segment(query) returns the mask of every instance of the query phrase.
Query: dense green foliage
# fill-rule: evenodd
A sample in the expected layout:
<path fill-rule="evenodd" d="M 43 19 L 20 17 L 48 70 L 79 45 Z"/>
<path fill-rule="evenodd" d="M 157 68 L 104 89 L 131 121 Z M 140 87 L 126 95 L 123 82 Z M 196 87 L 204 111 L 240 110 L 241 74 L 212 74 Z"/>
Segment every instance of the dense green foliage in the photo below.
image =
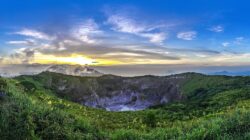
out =
<path fill-rule="evenodd" d="M 16 139 L 111 139 L 117 140 L 152 139 L 150 140 L 160 139 L 250 139 L 250 77 L 209 76 L 191 73 L 177 75 L 185 77 L 185 81 L 180 84 L 183 100 L 160 106 L 156 106 L 143 111 L 129 112 L 109 112 L 102 110 L 89 108 L 67 100 L 68 97 L 63 98 L 56 95 L 54 91 L 47 88 L 43 81 L 46 81 L 46 75 L 38 77 L 24 76 L 13 79 L 0 79 L 0 84 L 1 90 L 0 97 L 0 139 Z M 65 76 L 65 78 L 70 78 L 70 76 Z M 112 88 L 116 88 L 114 83 Z"/>

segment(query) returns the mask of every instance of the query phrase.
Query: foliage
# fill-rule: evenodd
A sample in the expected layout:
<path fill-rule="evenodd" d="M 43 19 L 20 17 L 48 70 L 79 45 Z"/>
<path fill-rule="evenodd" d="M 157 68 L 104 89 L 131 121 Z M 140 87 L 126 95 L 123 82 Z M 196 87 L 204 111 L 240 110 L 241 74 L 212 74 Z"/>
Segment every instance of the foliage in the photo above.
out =
<path fill-rule="evenodd" d="M 2 93 L 7 86 L 7 84 L 5 80 L 4 79 L 0 79 L 0 90 Z"/>
<path fill-rule="evenodd" d="M 164 105 L 150 108 L 142 111 L 130 112 L 108 112 L 103 110 L 90 108 L 74 103 L 63 98 L 58 97 L 53 89 L 49 88 L 59 76 L 56 73 L 54 77 L 52 73 L 45 73 L 37 77 L 24 76 L 13 79 L 6 79 L 0 78 L 0 86 L 2 81 L 6 83 L 3 89 L 6 95 L 4 100 L 0 102 L 0 135 L 1 139 L 100 139 L 129 140 L 137 139 L 142 140 L 146 139 L 153 140 L 157 139 L 161 140 L 170 139 L 187 139 L 191 140 L 196 139 L 250 139 L 250 77 L 209 76 L 192 73 L 181 74 L 177 76 L 184 76 L 185 80 L 180 85 L 184 98 L 182 101 L 174 102 Z M 104 83 L 108 81 L 113 83 L 110 78 L 104 77 L 100 82 Z M 67 77 L 67 80 L 73 82 L 80 82 L 73 77 Z M 114 84 L 108 88 L 117 88 Z M 87 85 L 88 78 L 84 79 Z M 31 90 L 34 94 L 29 94 Z M 108 77 L 114 78 L 112 75 Z M 52 77 L 52 81 L 48 80 Z M 22 88 L 23 85 L 27 89 Z"/>
<path fill-rule="evenodd" d="M 144 122 L 148 127 L 152 127 L 152 128 L 156 127 L 156 116 L 154 112 L 148 112 L 145 116 L 143 122 L 144 120 Z"/>
<path fill-rule="evenodd" d="M 35 83 L 34 85 L 32 82 L 26 81 L 21 81 L 20 84 L 21 85 L 23 86 L 25 91 L 28 92 L 34 92 L 36 89 Z"/>

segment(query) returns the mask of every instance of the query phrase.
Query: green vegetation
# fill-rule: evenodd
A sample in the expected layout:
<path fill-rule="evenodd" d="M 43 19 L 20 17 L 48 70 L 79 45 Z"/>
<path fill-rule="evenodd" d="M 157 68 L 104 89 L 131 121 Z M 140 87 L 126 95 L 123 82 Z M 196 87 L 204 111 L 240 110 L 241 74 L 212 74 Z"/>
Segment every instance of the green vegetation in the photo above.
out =
<path fill-rule="evenodd" d="M 103 110 L 86 107 L 68 100 L 68 95 L 58 97 L 57 92 L 50 88 L 54 81 L 57 81 L 58 75 L 54 73 L 53 80 L 48 80 L 48 74 L 44 73 L 38 76 L 23 76 L 13 79 L 8 79 L 0 78 L 0 86 L 1 90 L 0 97 L 0 138 L 3 139 L 74 139 L 97 139 L 132 140 L 137 139 L 141 140 L 148 139 L 152 140 L 159 139 L 221 139 L 250 139 L 250 77 L 209 76 L 192 73 L 181 74 L 176 76 L 183 76 L 186 78 L 180 84 L 181 91 L 183 98 L 182 100 L 140 111 L 132 112 L 108 112 Z M 117 82 L 112 81 L 112 76 L 102 78 L 102 82 L 111 82 L 110 90 L 117 87 Z M 71 79 L 71 81 L 80 82 L 70 76 L 65 76 L 66 79 Z M 82 78 L 88 85 L 89 78 Z"/>
<path fill-rule="evenodd" d="M 26 81 L 21 81 L 20 84 L 21 85 L 24 87 L 24 91 L 29 92 L 34 92 L 36 89 L 35 83 L 34 85 L 32 82 Z"/>

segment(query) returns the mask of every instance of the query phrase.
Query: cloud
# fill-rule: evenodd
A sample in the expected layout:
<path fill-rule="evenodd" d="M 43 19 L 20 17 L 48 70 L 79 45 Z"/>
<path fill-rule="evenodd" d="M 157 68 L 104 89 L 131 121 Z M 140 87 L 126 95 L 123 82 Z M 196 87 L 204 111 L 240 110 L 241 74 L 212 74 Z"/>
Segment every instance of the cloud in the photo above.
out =
<path fill-rule="evenodd" d="M 223 42 L 221 45 L 224 47 L 226 47 L 234 45 L 242 45 L 244 42 L 245 38 L 240 36 L 241 37 L 237 37 L 233 39 L 230 41 Z"/>
<path fill-rule="evenodd" d="M 96 22 L 92 19 L 88 19 L 86 20 L 85 20 L 81 22 L 76 26 L 73 28 L 71 32 L 72 36 L 81 41 L 92 44 L 93 43 L 97 43 L 97 40 L 92 37 L 98 35 L 99 35 L 103 32 L 100 30 L 99 31 L 99 27 Z"/>
<path fill-rule="evenodd" d="M 209 29 L 210 31 L 220 33 L 218 32 L 223 32 L 224 31 L 224 27 L 220 25 L 216 25 L 218 26 L 213 26 L 210 28 Z"/>
<path fill-rule="evenodd" d="M 244 37 L 236 37 L 235 39 L 236 41 L 240 41 L 244 40 Z"/>
<path fill-rule="evenodd" d="M 199 49 L 193 49 L 179 48 L 180 49 L 174 48 L 168 48 L 168 50 L 173 52 L 176 53 L 187 54 L 191 54 L 190 56 L 195 53 L 196 54 L 208 55 L 209 56 L 220 55 L 220 52 L 212 50 L 204 49 L 203 48 Z"/>
<path fill-rule="evenodd" d="M 22 45 L 24 48 L 17 50 L 10 57 L 11 63 L 22 63 L 26 64 L 35 63 L 43 63 L 41 64 L 57 62 L 57 59 L 64 58 L 71 61 L 76 59 L 69 59 L 75 55 L 98 62 L 98 64 L 163 64 L 186 63 L 188 59 L 191 62 L 193 55 L 195 58 L 202 57 L 213 57 L 220 54 L 217 51 L 201 49 L 197 49 L 169 48 L 168 46 L 164 46 L 164 40 L 166 40 L 168 36 L 166 24 L 157 24 L 151 22 L 152 24 L 118 13 L 119 14 L 110 14 L 104 24 L 97 24 L 94 19 L 79 19 L 73 24 L 68 25 L 65 30 L 41 30 L 44 32 L 38 32 L 38 30 L 26 29 L 16 33 L 27 37 L 27 39 L 21 40 L 15 40 L 6 42 L 13 45 Z M 196 31 L 190 31 L 188 32 L 181 32 L 179 37 L 186 40 L 193 40 L 196 36 Z M 137 42 L 142 40 L 144 42 Z"/>
<path fill-rule="evenodd" d="M 35 55 L 35 50 L 32 48 L 21 48 L 17 50 L 16 49 L 15 53 L 14 53 L 9 56 L 9 59 L 8 57 L 4 59 L 8 59 L 6 60 L 10 62 L 7 63 L 20 64 L 27 64 L 31 62 L 32 62 L 33 59 Z"/>
<path fill-rule="evenodd" d="M 88 58 L 101 64 L 118 64 L 146 64 L 144 63 L 153 64 L 166 64 L 183 63 L 189 59 L 190 59 L 190 56 L 200 56 L 211 57 L 215 56 L 220 53 L 212 50 L 196 49 L 181 49 L 164 47 L 164 46 L 156 44 L 152 46 L 147 43 L 143 44 L 139 43 L 132 44 L 128 44 L 120 42 L 119 43 L 115 43 L 109 39 L 108 42 L 103 41 L 99 43 L 92 43 L 85 41 L 79 39 L 74 36 L 65 36 L 64 38 L 60 38 L 56 37 L 58 39 L 48 42 L 44 42 L 37 40 L 39 42 L 33 46 L 20 49 L 11 55 L 11 63 L 21 63 L 25 64 L 34 63 L 40 63 L 51 62 L 50 59 L 57 60 L 56 58 L 68 58 L 72 57 L 72 54 Z M 81 32 L 86 36 L 94 35 L 90 37 L 96 40 L 95 35 L 102 35 L 105 33 L 99 32 L 99 28 L 92 28 L 94 24 L 87 24 L 92 27 L 83 25 L 81 29 L 85 29 Z M 161 38 L 161 33 L 159 36 L 155 38 L 152 37 L 152 42 L 156 41 Z M 152 35 L 146 33 L 142 35 Z M 72 26 L 75 28 L 76 26 Z"/>
<path fill-rule="evenodd" d="M 223 42 L 222 45 L 223 47 L 227 47 L 231 44 L 228 42 Z"/>
<path fill-rule="evenodd" d="M 166 39 L 167 37 L 166 33 L 142 33 L 144 34 L 139 34 L 143 37 L 149 38 L 150 42 L 155 43 L 160 43 Z"/>
<path fill-rule="evenodd" d="M 177 34 L 177 38 L 185 40 L 189 40 L 189 41 L 194 39 L 195 37 L 196 39 L 197 32 L 193 31 L 190 31 L 186 32 L 180 32 Z"/>
<path fill-rule="evenodd" d="M 137 25 L 137 23 L 133 20 L 127 17 L 125 17 L 121 15 L 112 15 L 108 17 L 107 23 L 109 23 L 113 25 L 113 30 L 123 32 L 136 34 L 137 33 L 143 32 L 145 31 L 147 27 L 144 26 L 146 25 L 140 25 L 142 26 Z"/>
<path fill-rule="evenodd" d="M 222 63 L 227 64 L 225 63 L 240 65 L 246 63 L 244 64 L 249 64 L 249 61 L 250 53 L 246 53 L 248 52 L 244 53 L 224 53 L 213 59 L 215 63 L 216 62 Z"/>
<path fill-rule="evenodd" d="M 233 43 L 237 45 L 241 45 L 245 38 L 243 37 L 236 37 L 233 42 Z"/>
<path fill-rule="evenodd" d="M 54 40 L 55 38 L 56 37 L 52 36 L 46 34 L 42 32 L 36 31 L 38 30 L 27 29 L 23 29 L 23 30 L 13 33 L 19 35 L 30 37 L 32 37 L 37 39 L 50 40 Z"/>
<path fill-rule="evenodd" d="M 69 56 L 72 54 L 79 54 L 97 60 L 101 65 L 103 60 L 108 60 L 115 61 L 119 64 L 120 63 L 126 64 L 131 63 L 131 64 L 136 63 L 151 63 L 154 59 L 154 63 L 168 63 L 177 62 L 179 63 L 188 58 L 195 55 L 200 55 L 204 56 L 211 57 L 221 54 L 219 52 L 211 50 L 199 49 L 182 49 L 162 47 L 157 45 L 153 46 L 149 46 L 140 44 L 129 45 L 121 44 L 86 44 L 78 42 L 72 41 L 61 41 L 61 43 L 68 47 L 65 50 L 59 51 L 59 49 L 51 49 L 51 47 L 43 47 L 37 48 L 37 51 L 43 54 L 58 56 Z M 51 46 L 56 45 L 52 47 L 58 47 L 59 42 L 56 44 L 51 44 Z M 184 53 L 187 56 L 183 56 Z"/>
<path fill-rule="evenodd" d="M 2 63 L 4 59 L 3 57 L 0 57 L 0 63 Z"/>
<path fill-rule="evenodd" d="M 39 44 L 36 46 L 29 48 L 23 48 L 16 50 L 16 52 L 11 55 L 9 59 L 5 59 L 8 63 L 15 64 L 22 64 L 41 63 L 43 64 L 47 62 L 55 63 L 60 58 L 64 58 L 71 61 L 72 54 L 93 60 L 92 62 L 97 62 L 101 65 L 110 64 L 171 64 L 192 63 L 193 56 L 197 58 L 202 57 L 210 58 L 211 57 L 215 57 L 221 53 L 212 50 L 198 49 L 184 49 L 170 48 L 163 46 L 157 45 L 151 46 L 139 44 L 128 45 L 122 44 L 107 44 L 103 43 L 99 44 L 93 44 L 84 42 L 70 38 L 62 40 L 56 40 L 52 42 L 48 42 L 47 44 Z"/>
<path fill-rule="evenodd" d="M 75 53 L 85 55 L 91 58 L 100 59 L 105 59 L 110 60 L 114 59 L 118 61 L 123 60 L 127 58 L 131 58 L 130 59 L 134 58 L 134 60 L 131 60 L 129 62 L 133 63 L 133 61 L 136 61 L 137 58 L 144 59 L 161 59 L 172 60 L 176 60 L 181 59 L 177 56 L 173 55 L 168 55 L 167 53 L 159 52 L 152 50 L 143 50 L 145 49 L 139 47 L 135 49 L 127 45 L 121 44 L 120 43 L 118 48 L 115 44 L 103 44 L 105 43 L 99 44 L 90 44 L 82 42 L 76 42 L 72 40 L 70 41 L 61 41 L 60 43 L 52 44 L 51 43 L 51 47 L 38 47 L 36 50 L 41 53 L 46 54 L 51 54 L 57 56 L 65 56 L 70 55 Z M 63 45 L 68 47 L 65 50 L 59 51 L 59 49 L 50 49 L 53 48 L 59 48 L 58 44 L 65 44 Z"/>
<path fill-rule="evenodd" d="M 17 45 L 20 46 L 18 45 L 23 46 L 36 46 L 37 45 L 37 41 L 33 39 L 27 39 L 25 40 L 18 40 L 8 41 L 5 43 L 12 45 Z"/>
<path fill-rule="evenodd" d="M 113 26 L 112 29 L 115 31 L 133 34 L 141 37 L 148 38 L 150 42 L 155 43 L 161 43 L 167 38 L 167 34 L 161 31 L 156 31 L 158 30 L 165 26 L 166 25 L 151 25 L 140 23 L 137 21 L 129 17 L 124 15 L 114 14 L 115 15 L 110 15 L 107 20 L 107 23 Z"/>

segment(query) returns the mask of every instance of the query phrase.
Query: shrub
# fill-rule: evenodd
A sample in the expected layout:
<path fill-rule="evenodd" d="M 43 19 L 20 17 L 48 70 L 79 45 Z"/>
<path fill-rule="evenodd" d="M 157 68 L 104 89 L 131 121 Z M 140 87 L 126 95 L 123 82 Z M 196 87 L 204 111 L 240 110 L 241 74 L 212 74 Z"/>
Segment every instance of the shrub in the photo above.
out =
<path fill-rule="evenodd" d="M 20 84 L 25 88 L 23 89 L 27 92 L 32 92 L 36 91 L 37 87 L 35 86 L 36 85 L 31 82 L 27 81 L 21 81 Z"/>
<path fill-rule="evenodd" d="M 156 127 L 156 116 L 154 112 L 148 112 L 144 118 L 143 121 L 148 127 Z"/>
<path fill-rule="evenodd" d="M 7 84 L 5 80 L 4 79 L 0 79 L 0 90 L 1 92 L 4 91 L 4 90 L 7 86 Z"/>

